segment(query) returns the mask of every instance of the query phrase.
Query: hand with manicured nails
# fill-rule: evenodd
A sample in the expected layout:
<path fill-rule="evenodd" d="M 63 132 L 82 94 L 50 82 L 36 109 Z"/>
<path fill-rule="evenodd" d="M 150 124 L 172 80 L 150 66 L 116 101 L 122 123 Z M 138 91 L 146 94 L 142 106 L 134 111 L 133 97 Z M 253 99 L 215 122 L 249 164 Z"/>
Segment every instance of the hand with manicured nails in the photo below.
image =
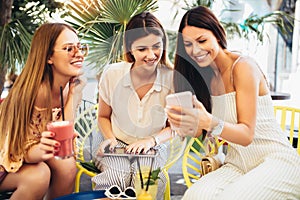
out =
<path fill-rule="evenodd" d="M 50 131 L 44 131 L 43 133 L 42 131 L 40 142 L 38 145 L 39 148 L 42 152 L 41 157 L 41 161 L 44 161 L 54 157 L 54 151 L 58 151 L 60 147 L 60 143 L 52 138 L 55 136 L 55 133 Z"/>
<path fill-rule="evenodd" d="M 44 161 L 54 157 L 54 152 L 59 151 L 60 149 L 60 142 L 54 139 L 55 133 L 50 131 L 44 131 L 43 133 L 42 131 L 40 142 L 38 145 L 38 147 L 41 152 L 41 154 L 35 154 L 38 155 L 42 155 L 40 156 L 42 157 L 38 158 L 40 161 Z M 74 134 L 73 138 L 75 139 L 78 135 L 77 131 L 76 133 L 75 131 Z"/>
<path fill-rule="evenodd" d="M 147 138 L 141 139 L 140 140 L 131 144 L 126 147 L 126 152 L 129 153 L 139 154 L 142 153 L 147 153 L 150 149 L 151 148 L 155 145 L 155 142 L 153 138 L 151 137 Z"/>
<path fill-rule="evenodd" d="M 116 139 L 110 138 L 111 139 L 107 139 L 100 143 L 97 153 L 99 156 L 103 156 L 105 152 L 105 150 L 109 145 L 109 149 L 112 153 L 114 149 L 118 144 L 118 143 Z"/>

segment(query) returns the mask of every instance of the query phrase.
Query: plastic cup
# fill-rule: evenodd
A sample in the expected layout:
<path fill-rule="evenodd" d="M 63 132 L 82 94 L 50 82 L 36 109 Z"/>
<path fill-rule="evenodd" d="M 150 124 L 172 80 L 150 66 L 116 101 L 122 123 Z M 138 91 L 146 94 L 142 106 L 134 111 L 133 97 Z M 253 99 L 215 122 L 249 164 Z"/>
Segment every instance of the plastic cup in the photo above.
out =
<path fill-rule="evenodd" d="M 64 159 L 72 157 L 74 155 L 73 148 L 74 128 L 73 122 L 69 121 L 57 121 L 53 122 L 49 122 L 47 125 L 47 129 L 55 133 L 54 139 L 60 142 L 60 150 L 54 152 L 54 155 L 56 159 Z"/>
<path fill-rule="evenodd" d="M 150 167 L 148 166 L 141 166 L 142 177 L 143 181 L 143 190 L 141 187 L 141 183 L 140 176 L 139 172 L 136 173 L 135 180 L 135 187 L 137 200 L 144 200 L 148 199 L 155 200 L 156 198 L 157 191 L 158 187 L 158 180 L 155 180 L 153 183 L 153 180 L 150 180 L 150 183 L 148 187 L 148 191 L 145 190 L 147 186 L 147 184 L 149 173 Z"/>

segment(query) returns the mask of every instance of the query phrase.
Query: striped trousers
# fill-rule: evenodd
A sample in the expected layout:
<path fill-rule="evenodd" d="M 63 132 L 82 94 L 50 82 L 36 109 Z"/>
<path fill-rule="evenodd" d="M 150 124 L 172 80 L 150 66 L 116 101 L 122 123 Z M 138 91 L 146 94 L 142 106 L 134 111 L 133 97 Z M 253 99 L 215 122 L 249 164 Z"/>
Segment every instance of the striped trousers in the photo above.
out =
<path fill-rule="evenodd" d="M 187 190 L 182 200 L 216 200 L 220 199 L 227 200 L 293 200 L 300 199 L 300 169 L 299 156 L 294 154 L 289 156 L 285 154 L 279 155 L 278 154 L 273 156 L 272 155 L 264 159 L 264 161 L 249 171 L 245 171 L 236 165 L 229 163 L 226 164 L 217 170 L 202 177 Z"/>
<path fill-rule="evenodd" d="M 138 171 L 137 162 L 137 157 L 132 158 L 128 157 L 114 156 L 110 156 L 106 157 L 98 158 L 95 161 L 96 166 L 101 172 L 91 179 L 95 184 L 95 190 L 104 190 L 108 188 L 113 185 L 117 185 L 124 191 L 126 187 L 130 186 L 134 187 L 135 183 L 135 178 Z M 167 159 L 167 145 L 163 144 L 156 148 L 157 152 L 157 156 L 154 157 L 153 166 L 153 170 L 163 167 Z M 157 200 L 163 199 L 166 185 L 166 178 L 163 173 L 160 173 L 159 176 L 157 196 Z M 138 157 L 141 167 L 147 166 L 150 167 L 153 158 L 145 157 Z"/>

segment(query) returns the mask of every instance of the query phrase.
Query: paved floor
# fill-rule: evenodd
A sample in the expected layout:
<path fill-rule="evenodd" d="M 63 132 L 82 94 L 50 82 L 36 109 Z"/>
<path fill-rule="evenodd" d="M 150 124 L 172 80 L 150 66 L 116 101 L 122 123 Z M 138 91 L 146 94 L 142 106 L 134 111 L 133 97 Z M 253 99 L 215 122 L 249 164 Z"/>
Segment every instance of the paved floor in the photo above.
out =
<path fill-rule="evenodd" d="M 181 199 L 182 195 L 183 195 L 187 188 L 187 186 L 185 185 L 182 173 L 181 165 L 182 161 L 182 159 L 180 159 L 169 169 L 169 173 L 171 185 L 171 199 L 173 200 L 177 199 L 175 200 Z"/>

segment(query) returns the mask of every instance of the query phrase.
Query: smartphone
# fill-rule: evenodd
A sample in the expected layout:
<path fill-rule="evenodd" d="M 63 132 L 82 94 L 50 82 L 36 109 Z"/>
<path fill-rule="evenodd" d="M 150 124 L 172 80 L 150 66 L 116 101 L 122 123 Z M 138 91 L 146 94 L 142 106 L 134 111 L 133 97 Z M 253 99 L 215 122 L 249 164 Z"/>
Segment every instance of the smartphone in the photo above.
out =
<path fill-rule="evenodd" d="M 184 92 L 176 93 L 167 95 L 166 98 L 166 105 L 169 106 L 180 106 L 186 108 L 193 108 L 192 97 L 192 93 L 190 91 L 186 91 Z M 179 129 L 181 128 L 176 126 L 171 123 L 170 125 L 172 130 L 181 130 Z M 171 112 L 178 114 L 182 114 L 174 111 Z"/>
<path fill-rule="evenodd" d="M 192 92 L 188 91 L 184 91 L 186 92 L 181 92 L 167 95 L 166 98 L 166 104 L 167 106 L 171 106 L 176 105 L 174 106 L 179 106 L 187 108 L 193 108 L 192 97 Z"/>

